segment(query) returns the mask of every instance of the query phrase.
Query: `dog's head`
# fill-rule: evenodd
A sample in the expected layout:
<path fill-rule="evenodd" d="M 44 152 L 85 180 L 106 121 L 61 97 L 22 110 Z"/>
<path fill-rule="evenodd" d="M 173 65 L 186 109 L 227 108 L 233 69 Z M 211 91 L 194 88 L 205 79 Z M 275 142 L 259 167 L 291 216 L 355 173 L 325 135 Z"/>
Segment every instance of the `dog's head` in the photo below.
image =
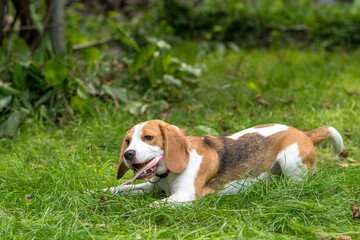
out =
<path fill-rule="evenodd" d="M 149 179 L 156 174 L 162 174 L 169 170 L 177 175 L 186 169 L 189 159 L 189 143 L 185 136 L 185 131 L 175 126 L 171 125 L 159 120 L 152 120 L 146 122 L 140 123 L 131 128 L 126 134 L 123 141 L 120 156 L 120 165 L 117 172 L 117 179 L 121 178 L 129 169 L 133 169 L 136 172 L 141 169 L 153 159 L 160 155 L 164 155 L 164 158 L 159 162 L 140 175 L 137 179 L 141 180 L 145 179 Z"/>

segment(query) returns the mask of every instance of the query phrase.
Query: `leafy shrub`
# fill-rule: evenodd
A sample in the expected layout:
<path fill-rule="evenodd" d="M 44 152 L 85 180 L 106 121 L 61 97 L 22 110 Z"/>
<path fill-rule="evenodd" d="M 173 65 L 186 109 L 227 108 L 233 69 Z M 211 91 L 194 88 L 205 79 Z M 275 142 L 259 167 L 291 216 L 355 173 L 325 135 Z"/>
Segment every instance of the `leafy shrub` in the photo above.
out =
<path fill-rule="evenodd" d="M 66 53 L 55 54 L 47 37 L 43 39 L 39 46 L 33 54 L 23 40 L 13 35 L 4 42 L 0 54 L 0 112 L 1 116 L 0 137 L 7 137 L 14 136 L 20 124 L 27 118 L 33 117 L 51 122 L 60 122 L 77 112 L 79 114 L 91 113 L 92 99 L 97 98 L 114 102 L 117 108 L 123 103 L 127 110 L 136 115 L 142 114 L 157 115 L 163 110 L 168 108 L 168 102 L 177 101 L 182 99 L 187 89 L 197 87 L 195 78 L 199 76 L 200 70 L 184 63 L 173 57 L 170 50 L 171 46 L 167 43 L 158 39 L 148 39 L 144 45 L 140 45 L 133 40 L 120 28 L 116 24 L 112 24 L 113 31 L 123 45 L 129 46 L 117 60 L 109 56 L 101 55 L 99 49 L 92 47 L 81 49 L 79 54 L 75 54 L 71 43 L 68 44 Z M 111 60 L 112 62 L 110 70 L 105 70 Z"/>
<path fill-rule="evenodd" d="M 129 38 L 124 39 L 122 31 L 115 26 L 115 31 L 121 40 L 132 46 L 135 51 L 131 52 L 131 60 L 123 56 L 118 58 L 118 62 L 123 70 L 118 77 L 118 85 L 122 88 L 128 89 L 131 100 L 127 102 L 127 109 L 135 115 L 144 114 L 147 110 L 150 115 L 155 115 L 168 108 L 168 103 L 176 102 L 183 99 L 184 95 L 188 89 L 192 89 L 197 86 L 197 82 L 196 78 L 200 76 L 200 69 L 187 64 L 172 56 L 171 51 L 171 46 L 166 42 L 162 40 L 154 38 L 147 38 L 143 40 L 144 46 L 140 48 L 137 43 Z"/>
<path fill-rule="evenodd" d="M 356 47 L 360 45 L 360 11 L 355 11 L 351 8 L 346 8 L 344 9 L 327 7 L 329 8 L 324 8 L 314 13 L 308 24 L 309 28 L 309 39 L 320 43 L 327 47 L 336 46 L 346 46 L 351 48 Z"/>
<path fill-rule="evenodd" d="M 316 42 L 328 47 L 340 45 L 350 47 L 359 46 L 359 5 L 356 0 L 353 4 L 342 4 L 325 6 L 316 1 L 305 0 L 295 1 L 287 1 L 279 0 L 275 1 L 263 0 L 254 1 L 214 0 L 203 1 L 200 5 L 196 6 L 190 1 L 185 2 L 176 0 L 168 1 L 168 5 L 159 6 L 144 18 L 150 18 L 148 28 L 155 29 L 159 26 L 165 30 L 164 35 L 171 33 L 184 38 L 200 39 L 233 42 L 243 46 L 252 46 L 282 44 L 290 40 L 301 41 L 306 44 Z M 157 30 L 158 36 L 161 36 L 161 30 Z"/>

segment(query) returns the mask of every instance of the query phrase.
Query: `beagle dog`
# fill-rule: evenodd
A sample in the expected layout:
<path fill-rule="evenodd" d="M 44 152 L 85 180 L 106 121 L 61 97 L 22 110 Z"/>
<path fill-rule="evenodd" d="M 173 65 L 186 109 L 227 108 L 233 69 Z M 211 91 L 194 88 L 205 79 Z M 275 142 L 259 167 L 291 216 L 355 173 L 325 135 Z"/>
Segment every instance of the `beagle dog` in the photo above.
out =
<path fill-rule="evenodd" d="M 187 202 L 197 199 L 214 192 L 219 195 L 224 194 L 235 194 L 243 191 L 255 182 L 261 181 L 265 183 L 272 182 L 273 176 L 277 176 L 282 173 L 295 180 L 300 180 L 306 177 L 308 169 L 316 168 L 316 152 L 314 146 L 328 139 L 332 143 L 335 154 L 340 154 L 343 149 L 343 139 L 337 130 L 331 127 L 325 126 L 306 132 L 301 131 L 295 128 L 279 124 L 269 124 L 257 126 L 238 132 L 232 135 L 215 137 L 209 135 L 203 136 L 186 136 L 184 130 L 159 120 L 151 120 L 136 125 L 127 132 L 124 138 L 121 150 L 119 167 L 117 173 L 117 179 L 121 178 L 129 169 L 133 170 L 138 180 L 148 180 L 148 182 L 134 185 L 122 185 L 116 188 L 111 188 L 112 192 L 117 194 L 128 193 L 145 193 L 158 189 L 171 195 L 161 201 L 168 202 Z M 160 203 L 155 201 L 155 205 Z"/>

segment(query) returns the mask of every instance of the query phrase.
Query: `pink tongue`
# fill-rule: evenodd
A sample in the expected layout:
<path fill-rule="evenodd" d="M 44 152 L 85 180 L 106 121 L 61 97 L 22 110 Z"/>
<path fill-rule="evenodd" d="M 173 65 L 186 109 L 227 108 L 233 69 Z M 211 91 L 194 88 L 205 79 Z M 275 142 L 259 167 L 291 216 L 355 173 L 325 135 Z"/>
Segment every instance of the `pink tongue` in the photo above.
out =
<path fill-rule="evenodd" d="M 163 157 L 163 155 L 160 155 L 156 157 L 152 160 L 147 163 L 144 167 L 139 170 L 138 171 L 132 178 L 134 178 L 136 175 L 136 178 L 147 170 L 156 165 Z"/>
<path fill-rule="evenodd" d="M 139 176 L 144 172 L 150 168 L 154 166 L 158 163 L 160 162 L 163 157 L 163 155 L 160 155 L 154 158 L 154 159 L 150 161 L 142 168 L 135 174 L 134 174 L 132 178 L 127 181 L 119 186 L 111 192 L 113 193 L 115 192 L 123 186 L 127 184 L 131 183 Z"/>

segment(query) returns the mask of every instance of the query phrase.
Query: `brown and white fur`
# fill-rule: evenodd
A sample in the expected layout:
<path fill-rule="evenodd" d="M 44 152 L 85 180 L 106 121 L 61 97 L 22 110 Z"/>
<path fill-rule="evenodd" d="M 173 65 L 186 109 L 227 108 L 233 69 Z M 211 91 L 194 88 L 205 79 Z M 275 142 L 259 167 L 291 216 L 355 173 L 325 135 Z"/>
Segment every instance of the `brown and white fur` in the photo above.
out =
<path fill-rule="evenodd" d="M 328 139 L 331 141 L 335 153 L 340 154 L 343 149 L 343 139 L 337 130 L 331 127 L 324 126 L 307 132 L 303 132 L 295 128 L 279 124 L 269 124 L 253 127 L 228 136 L 213 137 L 209 135 L 203 136 L 186 136 L 184 130 L 159 120 L 152 120 L 135 125 L 126 133 L 121 150 L 120 163 L 117 174 L 118 180 L 135 164 L 144 164 L 159 155 L 164 155 L 164 157 L 149 176 L 150 181 L 135 185 L 125 185 L 116 193 L 145 193 L 159 189 L 171 195 L 161 201 L 170 202 L 187 202 L 197 199 L 214 192 L 219 195 L 224 194 L 235 194 L 241 192 L 255 182 L 261 181 L 265 183 L 271 182 L 273 176 L 283 174 L 295 180 L 300 180 L 308 175 L 306 170 L 316 168 L 316 152 L 314 146 Z M 158 176 L 170 171 L 167 177 L 162 178 Z M 155 201 L 155 205 L 160 203 Z"/>

